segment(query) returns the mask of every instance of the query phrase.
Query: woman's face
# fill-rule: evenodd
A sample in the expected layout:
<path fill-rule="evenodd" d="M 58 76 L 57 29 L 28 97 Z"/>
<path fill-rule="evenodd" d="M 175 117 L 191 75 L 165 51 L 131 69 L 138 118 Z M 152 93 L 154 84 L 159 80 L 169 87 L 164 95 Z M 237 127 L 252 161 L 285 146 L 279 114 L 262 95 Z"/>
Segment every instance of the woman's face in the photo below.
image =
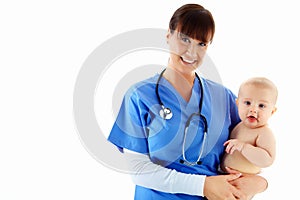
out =
<path fill-rule="evenodd" d="M 170 49 L 170 54 L 169 67 L 176 69 L 176 70 L 184 73 L 193 72 L 198 66 L 202 64 L 205 55 L 208 47 L 208 43 L 194 39 L 191 38 L 177 31 L 175 31 L 171 32 L 169 29 L 167 36 L 167 41 L 169 45 Z"/>

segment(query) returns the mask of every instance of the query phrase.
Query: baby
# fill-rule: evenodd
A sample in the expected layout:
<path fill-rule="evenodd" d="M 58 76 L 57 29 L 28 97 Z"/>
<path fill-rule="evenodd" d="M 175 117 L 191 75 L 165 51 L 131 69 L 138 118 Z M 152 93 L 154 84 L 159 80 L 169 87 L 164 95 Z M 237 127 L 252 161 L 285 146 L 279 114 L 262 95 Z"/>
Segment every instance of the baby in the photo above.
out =
<path fill-rule="evenodd" d="M 276 104 L 278 92 L 276 86 L 268 79 L 261 77 L 254 77 L 244 82 L 240 87 L 237 100 L 236 101 L 241 122 L 231 131 L 230 139 L 223 144 L 226 146 L 225 153 L 221 167 L 222 171 L 227 171 L 226 167 L 236 170 L 242 173 L 253 174 L 260 173 L 261 169 L 270 166 L 275 159 L 276 147 L 275 139 L 271 129 L 269 128 L 267 123 L 269 119 L 276 111 Z"/>

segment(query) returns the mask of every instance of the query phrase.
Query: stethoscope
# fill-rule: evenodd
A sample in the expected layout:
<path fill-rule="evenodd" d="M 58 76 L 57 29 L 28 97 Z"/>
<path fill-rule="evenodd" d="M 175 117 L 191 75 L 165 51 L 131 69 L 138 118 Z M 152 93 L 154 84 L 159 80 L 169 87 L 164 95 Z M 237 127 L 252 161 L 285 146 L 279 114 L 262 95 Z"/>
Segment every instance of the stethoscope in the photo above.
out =
<path fill-rule="evenodd" d="M 179 163 L 191 166 L 197 165 L 195 164 L 201 165 L 202 163 L 200 160 L 202 156 L 204 148 L 206 142 L 208 125 L 207 126 L 207 121 L 205 116 L 201 114 L 202 107 L 203 101 L 203 88 L 201 80 L 197 74 L 198 73 L 195 73 L 196 77 L 197 78 L 199 82 L 201 95 L 200 97 L 199 108 L 199 112 L 193 113 L 190 115 L 185 125 L 184 132 L 184 137 L 183 141 L 182 150 L 183 159 L 180 159 Z M 185 148 L 187 131 L 191 121 L 194 116 L 199 116 L 202 121 L 204 124 L 204 134 L 202 143 L 197 160 L 195 161 L 189 161 L 186 159 L 185 152 Z M 173 114 L 170 108 L 164 106 L 163 102 L 162 102 L 158 91 L 159 87 L 159 83 L 166 69 L 164 69 L 161 73 L 157 81 L 155 90 L 158 101 L 161 107 L 161 109 L 159 112 L 160 117 L 161 117 L 165 120 L 170 120 L 173 116 Z"/>

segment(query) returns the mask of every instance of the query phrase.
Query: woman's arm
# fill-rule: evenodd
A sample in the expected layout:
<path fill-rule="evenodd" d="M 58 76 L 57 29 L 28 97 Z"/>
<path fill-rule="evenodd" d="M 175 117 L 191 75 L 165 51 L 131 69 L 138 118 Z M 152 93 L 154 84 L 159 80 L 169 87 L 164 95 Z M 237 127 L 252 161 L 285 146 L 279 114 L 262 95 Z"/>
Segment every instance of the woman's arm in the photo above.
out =
<path fill-rule="evenodd" d="M 222 199 L 225 197 L 229 197 L 229 199 L 245 199 L 245 195 L 239 190 L 229 183 L 231 181 L 238 178 L 240 174 L 221 175 L 215 176 L 211 176 L 207 177 L 203 175 L 187 174 L 179 172 L 175 170 L 169 169 L 154 163 L 150 159 L 148 155 L 138 153 L 134 152 L 124 149 L 124 155 L 128 165 L 128 168 L 132 176 L 133 182 L 138 185 L 149 188 L 164 192 L 173 193 L 182 193 L 192 195 L 205 196 L 209 199 L 217 200 Z"/>
<path fill-rule="evenodd" d="M 135 184 L 160 191 L 170 193 L 181 193 L 193 195 L 203 196 L 203 189 L 206 176 L 202 175 L 197 175 L 181 173 L 175 170 L 169 169 L 157 164 L 153 163 L 150 159 L 148 155 L 138 153 L 128 150 L 124 149 L 124 153 L 125 159 L 128 165 L 128 168 L 131 174 L 132 179 Z"/>

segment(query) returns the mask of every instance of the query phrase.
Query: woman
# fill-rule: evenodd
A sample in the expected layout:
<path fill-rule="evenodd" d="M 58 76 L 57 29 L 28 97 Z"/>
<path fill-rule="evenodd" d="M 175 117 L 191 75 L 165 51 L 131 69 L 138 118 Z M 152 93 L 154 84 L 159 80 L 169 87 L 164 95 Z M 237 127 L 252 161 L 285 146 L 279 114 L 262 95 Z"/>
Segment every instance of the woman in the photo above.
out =
<path fill-rule="evenodd" d="M 123 100 L 119 113 L 109 136 L 108 140 L 117 146 L 124 153 L 130 169 L 133 173 L 132 178 L 136 185 L 135 200 L 198 199 L 249 199 L 256 194 L 265 190 L 268 182 L 260 176 L 243 176 L 239 173 L 219 175 L 218 168 L 224 149 L 223 144 L 228 138 L 230 132 L 236 124 L 240 121 L 235 103 L 236 96 L 224 86 L 198 76 L 196 70 L 202 63 L 209 44 L 212 42 L 215 30 L 214 20 L 210 12 L 198 4 L 185 4 L 174 12 L 169 24 L 169 28 L 166 38 L 170 48 L 170 55 L 168 66 L 159 74 L 133 85 L 127 92 Z"/>

